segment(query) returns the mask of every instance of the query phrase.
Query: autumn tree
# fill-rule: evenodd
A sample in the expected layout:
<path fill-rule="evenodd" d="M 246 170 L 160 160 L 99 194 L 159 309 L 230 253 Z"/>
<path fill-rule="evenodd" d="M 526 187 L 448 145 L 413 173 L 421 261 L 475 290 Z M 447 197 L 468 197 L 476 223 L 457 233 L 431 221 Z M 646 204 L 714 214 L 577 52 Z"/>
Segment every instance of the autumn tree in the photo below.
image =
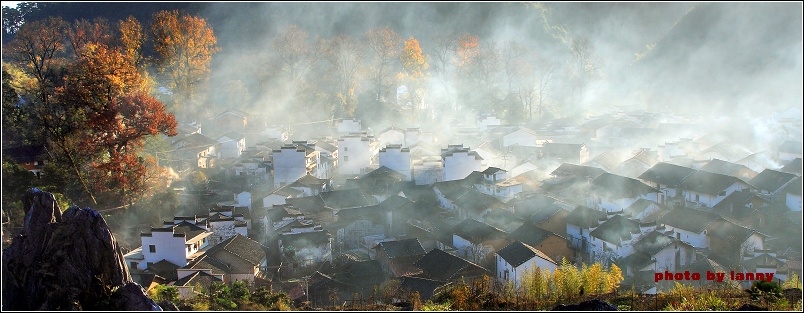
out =
<path fill-rule="evenodd" d="M 211 27 L 207 25 L 205 19 L 185 14 L 180 14 L 177 10 L 172 11 L 161 11 L 154 14 L 153 23 L 150 29 L 155 51 L 159 55 L 156 59 L 156 64 L 159 71 L 163 75 L 168 87 L 172 89 L 174 96 L 172 110 L 187 116 L 200 108 L 196 93 L 199 85 L 208 79 L 210 72 L 209 67 L 213 54 L 219 51 L 216 38 Z"/>
<path fill-rule="evenodd" d="M 103 25 L 89 25 L 82 21 L 75 23 L 70 41 L 65 42 L 66 37 L 53 35 L 48 30 L 56 26 L 67 33 L 68 24 L 56 19 L 41 23 L 25 23 L 10 46 L 15 48 L 12 59 L 35 81 L 34 88 L 17 90 L 26 98 L 26 113 L 44 132 L 53 164 L 60 165 L 48 170 L 48 178 L 63 185 L 78 181 L 84 193 L 71 198 L 79 201 L 85 196 L 98 205 L 96 194 L 103 194 L 115 203 L 142 188 L 142 176 L 146 171 L 146 161 L 137 155 L 145 137 L 158 134 L 175 135 L 176 122 L 172 115 L 165 112 L 163 104 L 150 95 L 150 86 L 132 60 L 116 46 L 110 46 L 104 36 L 76 36 L 87 33 L 74 30 L 103 29 Z M 71 58 L 58 54 L 65 51 L 65 44 L 77 49 Z M 46 34 L 42 36 L 33 36 L 28 34 Z M 75 38 L 81 43 L 72 43 Z"/>
<path fill-rule="evenodd" d="M 417 118 L 418 110 L 423 109 L 423 101 L 425 94 L 425 88 L 426 82 L 429 77 L 429 65 L 424 54 L 423 54 L 418 42 L 415 38 L 411 37 L 405 43 L 405 48 L 400 58 L 401 58 L 403 71 L 399 75 L 399 79 L 407 86 L 406 98 L 410 103 L 413 113 L 414 118 Z"/>
<path fill-rule="evenodd" d="M 145 65 L 145 58 L 142 51 L 146 39 L 146 35 L 140 22 L 132 16 L 118 22 L 118 30 L 120 34 L 119 40 L 122 52 L 138 68 L 143 68 Z"/>
<path fill-rule="evenodd" d="M 388 68 L 397 61 L 402 49 L 402 37 L 394 31 L 387 27 L 370 29 L 366 34 L 369 44 L 374 56 L 372 64 L 373 76 L 375 83 L 375 88 L 376 100 L 382 100 L 387 93 Z"/>
<path fill-rule="evenodd" d="M 80 53 L 88 43 L 108 45 L 112 45 L 112 30 L 107 19 L 102 18 L 97 18 L 91 22 L 85 19 L 76 20 L 69 29 L 67 36 L 74 54 Z"/>
<path fill-rule="evenodd" d="M 338 117 L 353 117 L 355 109 L 357 105 L 357 99 L 356 95 L 358 91 L 360 77 L 363 71 L 363 62 L 366 50 L 360 41 L 352 37 L 344 35 L 339 35 L 325 42 L 323 47 L 326 58 L 329 65 L 329 76 L 335 83 L 334 97 L 337 104 L 333 111 L 333 116 Z"/>
<path fill-rule="evenodd" d="M 443 94 L 446 98 L 446 106 L 454 109 L 454 98 L 452 92 L 453 87 L 451 83 L 452 81 L 453 61 L 456 57 L 457 39 L 453 34 L 441 34 L 436 36 L 431 40 L 431 44 L 427 50 L 431 60 L 431 68 L 443 88 Z"/>

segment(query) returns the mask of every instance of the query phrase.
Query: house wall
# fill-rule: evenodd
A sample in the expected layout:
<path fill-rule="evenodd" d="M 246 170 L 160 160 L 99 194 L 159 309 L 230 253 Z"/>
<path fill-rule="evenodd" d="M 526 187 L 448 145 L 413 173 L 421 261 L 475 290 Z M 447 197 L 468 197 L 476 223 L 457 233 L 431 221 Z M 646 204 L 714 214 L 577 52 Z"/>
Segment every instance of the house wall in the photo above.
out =
<path fill-rule="evenodd" d="M 505 134 L 502 138 L 504 148 L 515 144 L 520 146 L 535 147 L 537 146 L 537 136 L 533 134 L 527 132 L 520 129 L 506 135 Z"/>
<path fill-rule="evenodd" d="M 405 175 L 405 181 L 411 181 L 412 175 L 412 169 L 410 153 L 406 148 L 403 152 L 401 148 L 386 147 L 384 150 L 379 152 L 379 166 L 384 166 L 390 169 Z"/>
<path fill-rule="evenodd" d="M 682 193 L 683 196 L 686 201 L 695 203 L 699 203 L 702 207 L 711 208 L 727 197 L 727 196 L 736 191 L 744 190 L 750 188 L 746 185 L 738 182 L 736 182 L 725 189 L 725 192 L 723 192 L 718 195 L 710 195 L 687 190 L 683 190 Z M 696 200 L 696 195 L 698 196 L 698 200 Z"/>
<path fill-rule="evenodd" d="M 530 260 L 525 262 L 517 267 L 514 267 L 508 263 L 501 257 L 497 254 L 496 259 L 496 266 L 497 270 L 496 277 L 499 282 L 504 283 L 511 281 L 513 282 L 514 286 L 519 287 L 524 280 L 527 273 L 531 273 L 538 267 L 543 270 L 546 269 L 553 273 L 554 273 L 557 265 L 539 257 L 535 257 Z M 508 271 L 507 278 L 504 271 Z"/>
<path fill-rule="evenodd" d="M 465 239 L 458 235 L 453 234 L 453 246 L 458 250 L 457 253 L 458 256 L 463 258 L 477 263 L 481 261 L 489 254 L 494 252 L 494 248 L 489 245 L 484 245 L 483 243 L 475 244 Z"/>
<path fill-rule="evenodd" d="M 235 158 L 240 157 L 243 151 L 245 151 L 246 146 L 245 142 L 245 138 L 235 139 L 227 137 L 220 137 L 219 142 L 221 147 L 220 150 L 220 158 Z"/>
<path fill-rule="evenodd" d="M 279 150 L 275 150 L 273 154 L 274 182 L 274 188 L 277 189 L 284 185 L 292 183 L 303 177 L 307 173 L 306 164 L 306 155 L 304 150 L 299 151 L 294 147 L 283 147 Z"/>
<path fill-rule="evenodd" d="M 658 252 L 653 256 L 656 260 L 656 272 L 671 271 L 678 271 L 695 261 L 695 257 L 694 250 L 683 244 L 675 244 L 673 245 L 669 245 Z M 676 256 L 677 252 L 679 256 L 679 263 L 676 262 Z"/>
<path fill-rule="evenodd" d="M 541 228 L 552 232 L 567 239 L 567 228 L 566 217 L 570 214 L 566 210 L 561 210 L 546 220 L 540 223 L 534 223 L 534 225 Z"/>
<path fill-rule="evenodd" d="M 574 253 L 572 249 L 571 249 L 567 240 L 556 236 L 551 235 L 546 239 L 537 245 L 533 246 L 533 247 L 542 252 L 556 262 L 559 263 L 565 258 L 572 262 Z"/>
<path fill-rule="evenodd" d="M 378 135 L 377 138 L 381 146 L 386 146 L 389 144 L 398 144 L 400 145 L 405 144 L 405 133 L 401 131 L 392 129 Z"/>
<path fill-rule="evenodd" d="M 175 236 L 171 229 L 166 229 L 169 231 L 152 231 L 150 235 L 144 234 L 141 236 L 142 246 L 142 253 L 146 264 L 139 264 L 139 269 L 147 269 L 147 263 L 155 263 L 162 260 L 166 260 L 181 267 L 187 265 L 187 254 L 184 236 Z M 150 252 L 150 245 L 155 245 L 156 252 Z"/>
<path fill-rule="evenodd" d="M 454 152 L 453 154 L 443 158 L 443 176 L 442 180 L 445 181 L 458 180 L 466 177 L 474 171 L 481 171 L 484 169 L 482 160 L 478 159 L 473 155 L 471 155 L 467 152 Z"/>
<path fill-rule="evenodd" d="M 346 119 L 339 121 L 337 125 L 337 132 L 341 133 L 345 133 L 360 132 L 362 127 L 360 121 L 355 119 Z"/>
<path fill-rule="evenodd" d="M 695 233 L 680 228 L 669 226 L 671 225 L 665 225 L 667 229 L 673 232 L 672 236 L 691 245 L 696 248 L 710 248 L 710 241 L 706 234 L 706 230 L 702 231 L 702 233 Z"/>
<path fill-rule="evenodd" d="M 800 195 L 795 195 L 790 193 L 786 193 L 785 203 L 788 208 L 792 211 L 802 211 L 802 196 Z"/>
<path fill-rule="evenodd" d="M 373 139 L 358 135 L 356 136 L 347 136 L 341 137 L 338 141 L 338 173 L 341 175 L 359 175 L 364 173 L 366 169 L 370 167 L 374 157 L 378 153 Z"/>
<path fill-rule="evenodd" d="M 431 162 L 424 162 L 420 165 L 413 165 L 413 179 L 416 185 L 429 185 L 442 180 L 443 176 L 442 170 L 442 166 L 441 162 L 435 161 Z"/>

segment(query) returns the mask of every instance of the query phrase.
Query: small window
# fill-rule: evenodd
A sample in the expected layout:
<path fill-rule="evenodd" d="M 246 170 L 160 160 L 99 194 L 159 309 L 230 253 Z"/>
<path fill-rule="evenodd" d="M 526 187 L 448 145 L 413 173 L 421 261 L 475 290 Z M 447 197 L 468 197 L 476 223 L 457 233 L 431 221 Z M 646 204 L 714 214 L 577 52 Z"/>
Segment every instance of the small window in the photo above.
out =
<path fill-rule="evenodd" d="M 344 152 L 348 151 L 348 147 L 344 147 Z"/>
<path fill-rule="evenodd" d="M 344 162 L 348 162 L 348 156 L 344 156 Z"/>
<path fill-rule="evenodd" d="M 156 253 L 156 246 L 154 245 L 149 245 L 149 252 L 152 253 Z"/>
<path fill-rule="evenodd" d="M 131 262 L 131 268 L 133 269 L 137 269 L 138 267 L 138 262 Z"/>

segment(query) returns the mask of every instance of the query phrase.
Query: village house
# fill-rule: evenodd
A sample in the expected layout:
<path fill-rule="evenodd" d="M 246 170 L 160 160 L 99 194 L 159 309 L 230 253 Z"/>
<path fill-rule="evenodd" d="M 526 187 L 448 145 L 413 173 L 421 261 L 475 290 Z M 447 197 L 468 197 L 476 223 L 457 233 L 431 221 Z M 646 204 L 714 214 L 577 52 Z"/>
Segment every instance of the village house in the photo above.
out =
<path fill-rule="evenodd" d="M 654 223 L 670 210 L 666 207 L 654 201 L 643 199 L 639 199 L 629 206 L 623 209 L 623 214 L 628 217 L 640 223 Z"/>
<path fill-rule="evenodd" d="M 566 228 L 567 238 L 570 242 L 571 246 L 585 255 L 589 255 L 590 232 L 606 220 L 607 216 L 605 212 L 593 209 L 583 206 L 578 206 L 566 217 Z"/>
<path fill-rule="evenodd" d="M 656 152 L 644 148 L 639 150 L 634 156 L 623 161 L 617 166 L 614 172 L 626 177 L 637 177 L 653 166 L 658 163 L 658 156 Z"/>
<path fill-rule="evenodd" d="M 186 265 L 190 261 L 201 255 L 209 245 L 209 238 L 213 233 L 203 228 L 184 221 L 181 223 L 162 228 L 151 228 L 149 232 L 141 233 L 141 237 L 142 245 L 123 256 L 129 268 L 143 270 L 160 261 L 165 260 L 177 266 L 181 267 Z"/>
<path fill-rule="evenodd" d="M 315 149 L 315 144 L 308 143 L 307 141 L 293 141 L 292 143 L 283 145 L 280 149 L 273 151 L 272 158 L 272 164 L 274 171 L 274 188 L 277 189 L 281 187 L 294 182 L 308 174 L 318 178 L 323 178 L 322 173 L 319 169 L 320 159 L 320 152 Z"/>
<path fill-rule="evenodd" d="M 471 151 L 469 147 L 465 147 L 461 144 L 457 145 L 448 145 L 449 148 L 441 149 L 442 169 L 442 181 L 449 181 L 462 179 L 475 171 L 483 171 L 486 167 L 486 163 L 476 152 Z"/>
<path fill-rule="evenodd" d="M 429 185 L 443 180 L 442 165 L 442 161 L 440 157 L 436 156 L 423 156 L 412 161 L 413 173 L 413 180 L 416 185 Z"/>
<path fill-rule="evenodd" d="M 751 190 L 752 186 L 736 177 L 713 173 L 700 170 L 687 177 L 678 187 L 687 206 L 692 206 L 698 208 L 711 208 L 733 192 L 740 190 Z"/>
<path fill-rule="evenodd" d="M 520 181 L 508 177 L 508 172 L 502 169 L 494 167 L 490 167 L 481 172 L 483 175 L 483 179 L 480 183 L 473 185 L 476 189 L 483 193 L 497 198 L 506 203 L 519 193 L 522 192 L 523 185 Z"/>
<path fill-rule="evenodd" d="M 528 221 L 534 226 L 553 232 L 565 238 L 567 234 L 566 221 L 570 213 L 566 205 L 561 205 L 556 202 L 540 208 L 529 216 Z"/>
<path fill-rule="evenodd" d="M 589 154 L 588 147 L 584 144 L 558 143 L 544 143 L 543 147 L 541 151 L 541 156 L 546 159 L 564 163 L 583 164 L 589 160 Z"/>
<path fill-rule="evenodd" d="M 294 268 L 313 268 L 325 262 L 332 262 L 332 239 L 329 233 L 324 230 L 316 230 L 318 231 L 295 232 L 280 234 L 278 241 L 279 250 L 282 254 L 283 262 Z"/>
<path fill-rule="evenodd" d="M 571 247 L 570 243 L 566 238 L 555 233 L 533 225 L 529 223 L 525 223 L 518 228 L 510 232 L 509 237 L 511 241 L 520 241 L 541 251 L 553 260 L 559 262 L 565 258 L 572 263 L 575 259 L 575 252 Z"/>
<path fill-rule="evenodd" d="M 244 135 L 233 132 L 227 132 L 227 133 L 217 138 L 216 140 L 220 145 L 220 158 L 236 158 L 240 157 L 246 148 L 246 141 Z"/>
<path fill-rule="evenodd" d="M 737 177 L 745 181 L 748 181 L 758 174 L 758 173 L 743 165 L 738 163 L 734 163 L 715 158 L 703 165 L 700 169 L 701 170 L 724 175 Z"/>
<path fill-rule="evenodd" d="M 489 129 L 502 124 L 502 121 L 497 117 L 491 114 L 480 114 L 476 119 L 476 127 L 482 131 L 485 131 Z"/>
<path fill-rule="evenodd" d="M 621 211 L 635 202 L 640 199 L 658 202 L 658 190 L 636 179 L 631 178 L 608 173 L 603 173 L 590 182 L 590 195 L 587 201 L 589 207 L 607 212 L 612 212 Z"/>
<path fill-rule="evenodd" d="M 529 128 L 520 126 L 510 131 L 501 137 L 502 139 L 502 146 L 507 147 L 515 145 L 521 146 L 532 147 L 537 147 L 544 143 L 540 141 L 537 132 Z"/>
<path fill-rule="evenodd" d="M 266 273 L 268 264 L 266 250 L 267 248 L 255 241 L 245 236 L 238 234 L 215 245 L 205 252 L 203 256 L 192 261 L 185 266 L 176 270 L 178 280 L 180 280 L 197 272 L 205 272 L 212 275 L 221 275 L 223 283 L 227 284 L 239 281 L 243 281 L 253 285 L 266 279 Z"/>
<path fill-rule="evenodd" d="M 474 263 L 467 260 L 446 252 L 440 249 L 432 249 L 414 263 L 414 265 L 422 270 L 421 277 L 438 281 L 449 282 L 471 281 L 489 274 L 488 270 Z"/>
<path fill-rule="evenodd" d="M 743 259 L 743 255 L 753 255 L 756 250 L 764 250 L 765 246 L 764 242 L 767 236 L 752 229 L 746 228 L 725 220 L 719 220 L 712 223 L 706 227 L 709 246 L 713 257 L 718 257 L 722 264 L 736 268 Z"/>
<path fill-rule="evenodd" d="M 638 280 L 649 280 L 653 283 L 653 274 L 667 271 L 674 272 L 678 272 L 695 262 L 696 256 L 694 247 L 680 240 L 657 231 L 653 231 L 648 233 L 634 243 L 633 248 L 635 252 L 615 262 L 620 265 L 625 275 L 634 277 Z"/>
<path fill-rule="evenodd" d="M 682 207 L 676 207 L 661 218 L 657 223 L 662 226 L 673 235 L 677 239 L 681 240 L 691 245 L 696 248 L 709 248 L 710 244 L 709 239 L 707 236 L 708 232 L 707 227 L 711 224 L 724 218 L 716 214 L 711 212 Z"/>
<path fill-rule="evenodd" d="M 685 179 L 695 173 L 695 169 L 664 162 L 659 162 L 638 176 L 641 181 L 659 191 L 657 202 L 661 204 L 668 204 L 675 198 L 682 196 L 678 188 Z"/>
<path fill-rule="evenodd" d="M 395 126 L 391 126 L 378 132 L 376 136 L 380 146 L 397 145 L 405 145 L 405 130 L 401 128 Z"/>
<path fill-rule="evenodd" d="M 492 226 L 471 218 L 466 218 L 454 227 L 452 239 L 452 246 L 457 249 L 457 255 L 478 264 L 482 266 L 486 264 L 490 255 L 494 252 L 497 251 L 509 243 L 508 236 L 505 232 Z"/>
<path fill-rule="evenodd" d="M 174 141 L 171 146 L 173 150 L 173 160 L 180 163 L 178 168 L 183 168 L 182 164 L 188 165 L 192 168 L 209 168 L 214 167 L 220 148 L 220 143 L 206 136 L 196 133 Z"/>
<path fill-rule="evenodd" d="M 605 266 L 609 264 L 613 260 L 624 257 L 633 253 L 633 244 L 639 239 L 642 234 L 642 230 L 640 224 L 623 216 L 618 214 L 611 217 L 598 226 L 591 230 L 589 237 L 590 238 L 588 251 L 589 259 L 593 262 L 600 263 Z"/>
<path fill-rule="evenodd" d="M 336 129 L 339 134 L 358 133 L 362 131 L 362 125 L 360 119 L 340 119 L 336 124 Z"/>
<path fill-rule="evenodd" d="M 735 191 L 719 203 L 712 208 L 712 212 L 717 214 L 727 220 L 739 225 L 753 229 L 764 229 L 767 225 L 767 218 L 766 207 L 771 203 L 768 199 L 750 191 Z"/>
<path fill-rule="evenodd" d="M 338 175 L 358 175 L 365 174 L 378 165 L 379 142 L 373 136 L 362 133 L 349 133 L 351 134 L 341 136 L 338 140 Z"/>
<path fill-rule="evenodd" d="M 215 122 L 216 127 L 220 130 L 227 131 L 225 130 L 231 131 L 244 132 L 248 124 L 248 113 L 235 109 L 230 109 L 223 112 L 216 117 Z"/>
<path fill-rule="evenodd" d="M 616 172 L 618 167 L 626 158 L 621 151 L 615 150 L 606 150 L 582 165 L 587 166 L 596 167 L 611 173 Z"/>
<path fill-rule="evenodd" d="M 404 175 L 404 181 L 411 181 L 412 179 L 413 167 L 411 162 L 410 149 L 408 148 L 404 148 L 400 145 L 396 144 L 390 144 L 379 150 L 379 166 L 388 168 Z"/>
<path fill-rule="evenodd" d="M 519 241 L 514 241 L 497 252 L 496 263 L 496 277 L 499 282 L 504 283 L 512 282 L 515 288 L 519 288 L 526 278 L 528 273 L 533 273 L 538 268 L 542 271 L 548 271 L 553 274 L 558 266 L 556 262 L 542 252 L 535 248 Z"/>
<path fill-rule="evenodd" d="M 769 169 L 765 169 L 747 182 L 761 193 L 774 198 L 783 191 L 785 187 L 795 179 L 801 177 L 794 174 Z"/>
<path fill-rule="evenodd" d="M 414 276 L 423 272 L 413 264 L 422 257 L 426 253 L 417 238 L 407 239 L 395 240 L 379 242 L 374 248 L 376 255 L 374 259 L 379 261 L 384 272 L 391 278 L 398 278 L 404 276 Z"/>
<path fill-rule="evenodd" d="M 797 158 L 802 158 L 802 143 L 803 142 L 799 141 L 788 140 L 779 145 L 778 150 L 778 159 L 785 161 L 789 161 L 793 160 Z"/>
<path fill-rule="evenodd" d="M 8 148 L 4 147 L 3 150 L 3 155 L 8 155 L 18 164 L 35 175 L 39 179 L 43 173 L 44 164 L 47 164 L 47 154 L 45 146 L 31 145 L 27 145 L 25 146 L 20 146 Z"/>
<path fill-rule="evenodd" d="M 770 151 L 759 151 L 761 152 L 754 153 L 746 157 L 736 161 L 734 163 L 742 165 L 746 167 L 755 173 L 758 173 L 767 168 L 774 169 L 778 169 L 780 164 L 778 159 L 774 152 Z M 742 178 L 746 180 L 751 178 Z M 801 172 L 796 174 L 801 175 Z"/>

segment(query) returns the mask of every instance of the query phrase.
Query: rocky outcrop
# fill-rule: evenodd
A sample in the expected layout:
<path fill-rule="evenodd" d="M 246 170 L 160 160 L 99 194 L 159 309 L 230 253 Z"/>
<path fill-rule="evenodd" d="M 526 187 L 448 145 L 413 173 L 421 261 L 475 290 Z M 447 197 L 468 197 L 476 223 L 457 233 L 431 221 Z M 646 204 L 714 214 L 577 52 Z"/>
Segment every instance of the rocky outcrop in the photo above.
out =
<path fill-rule="evenodd" d="M 610 304 L 606 302 L 601 300 L 596 299 L 582 302 L 578 304 L 566 305 L 560 304 L 552 309 L 552 311 L 619 311 L 617 307 Z"/>
<path fill-rule="evenodd" d="M 142 287 L 132 281 L 124 261 L 122 251 L 102 216 L 95 210 L 73 206 L 62 214 L 52 194 L 33 188 L 28 191 L 23 200 L 25 218 L 23 230 L 3 252 L 2 266 L 3 310 L 126 310 L 130 311 L 161 310 L 159 306 L 146 295 Z"/>

